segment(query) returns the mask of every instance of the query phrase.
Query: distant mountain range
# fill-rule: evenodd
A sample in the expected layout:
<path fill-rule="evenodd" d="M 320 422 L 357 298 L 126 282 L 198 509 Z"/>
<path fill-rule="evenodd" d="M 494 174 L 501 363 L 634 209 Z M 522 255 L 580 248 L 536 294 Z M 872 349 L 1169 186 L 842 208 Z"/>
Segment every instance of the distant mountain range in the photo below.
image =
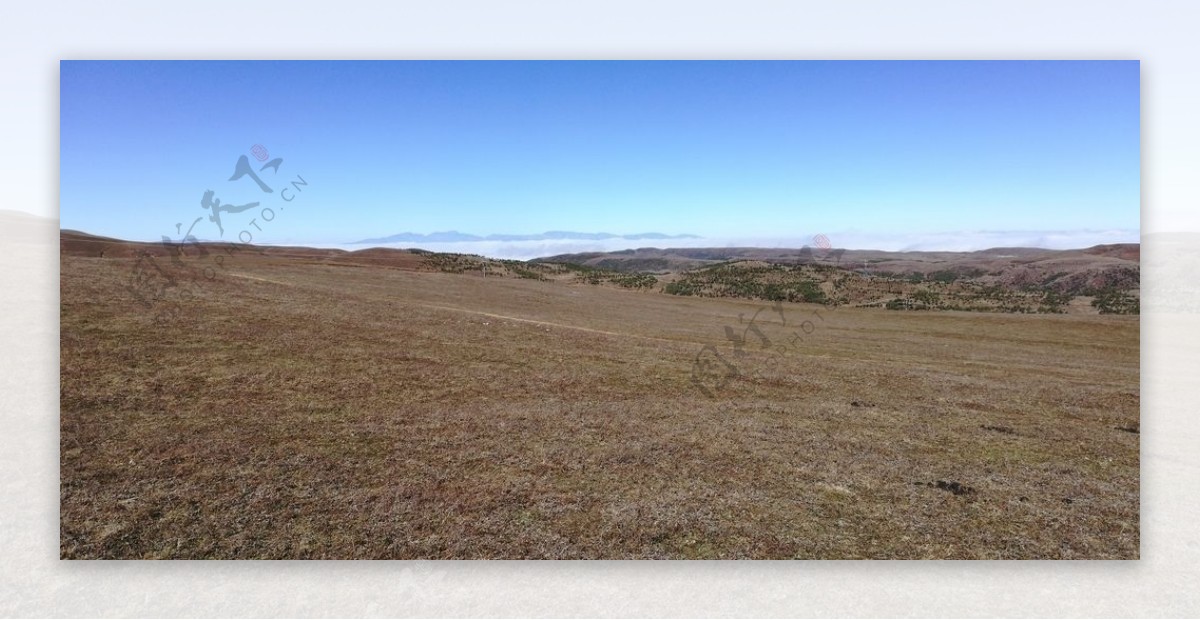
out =
<path fill-rule="evenodd" d="M 608 233 L 586 233 L 567 231 L 550 231 L 538 234 L 494 234 L 482 236 L 454 231 L 445 231 L 426 234 L 406 232 L 385 237 L 368 239 L 352 242 L 354 244 L 371 244 L 409 242 L 463 242 L 486 241 L 532 241 L 555 240 L 601 240 L 614 239 L 637 240 L 699 239 L 699 236 L 686 234 L 670 235 L 654 232 L 620 235 Z"/>

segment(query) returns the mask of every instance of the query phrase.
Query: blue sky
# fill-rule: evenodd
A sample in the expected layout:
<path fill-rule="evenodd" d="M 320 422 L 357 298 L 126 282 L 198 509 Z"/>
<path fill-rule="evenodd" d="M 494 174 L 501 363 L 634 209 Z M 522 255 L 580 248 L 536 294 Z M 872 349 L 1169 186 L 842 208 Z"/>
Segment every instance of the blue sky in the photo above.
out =
<path fill-rule="evenodd" d="M 823 232 L 835 239 L 940 239 L 942 243 L 974 234 L 993 243 L 996 233 L 1069 236 L 1080 231 L 1136 241 L 1139 228 L 1139 66 L 1137 62 L 759 62 L 359 62 L 220 62 L 64 61 L 61 66 L 61 227 L 122 238 L 156 240 L 205 217 L 192 231 L 197 237 L 232 239 L 246 229 L 257 243 L 333 244 L 403 232 L 533 233 L 547 231 L 692 233 L 723 242 L 778 244 Z M 207 189 L 226 204 L 261 203 L 242 214 L 223 213 L 224 237 L 199 202 Z M 264 193 L 248 178 L 228 181 L 243 154 L 273 193 Z M 283 163 L 262 171 L 250 148 L 257 143 Z M 309 185 L 281 193 L 299 175 Z M 263 206 L 274 211 L 269 224 L 260 218 Z"/>

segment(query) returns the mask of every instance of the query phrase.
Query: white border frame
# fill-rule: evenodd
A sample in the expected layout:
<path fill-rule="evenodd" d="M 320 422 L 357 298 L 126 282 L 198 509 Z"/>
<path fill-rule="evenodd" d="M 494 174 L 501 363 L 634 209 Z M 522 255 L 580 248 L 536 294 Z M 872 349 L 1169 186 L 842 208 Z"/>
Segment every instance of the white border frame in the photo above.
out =
<path fill-rule="evenodd" d="M 1142 560 L 1125 562 L 72 562 L 58 560 L 58 237 L 19 244 L 0 230 L 0 336 L 7 352 L 0 362 L 0 554 L 0 615 L 9 616 L 728 616 L 1171 616 L 1200 614 L 1197 520 L 1200 484 L 1200 411 L 1193 407 L 1200 395 L 1200 306 L 1166 314 L 1154 312 L 1154 262 L 1199 260 L 1159 250 L 1151 236 L 1143 248 L 1144 278 L 1142 428 Z M 0 155 L 7 206 L 58 217 L 58 62 L 62 59 L 135 58 L 405 58 L 1140 59 L 1143 73 L 1143 234 L 1200 229 L 1196 186 L 1198 93 L 1196 34 L 1200 4 L 1083 1 L 891 2 L 677 1 L 497 2 L 459 1 L 428 3 L 302 2 L 50 2 L 5 4 L 0 31 L 5 89 L 0 101 L 6 146 Z M 1197 293 L 1194 280 L 1168 284 Z"/>

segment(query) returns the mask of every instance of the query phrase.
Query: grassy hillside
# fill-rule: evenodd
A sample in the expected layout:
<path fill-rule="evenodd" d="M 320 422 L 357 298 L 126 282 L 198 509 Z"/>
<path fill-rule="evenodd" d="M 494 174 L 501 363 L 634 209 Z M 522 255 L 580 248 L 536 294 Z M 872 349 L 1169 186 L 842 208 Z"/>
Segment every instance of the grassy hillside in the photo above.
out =
<path fill-rule="evenodd" d="M 237 253 L 210 281 L 199 268 L 183 269 L 142 306 L 127 288 L 141 268 L 137 256 L 83 256 L 64 251 L 61 264 L 61 556 L 75 558 L 1137 558 L 1139 546 L 1139 328 L 1138 317 L 905 312 L 718 297 L 668 295 L 587 283 L 584 269 L 506 265 L 504 277 L 487 277 L 448 258 L 415 253 L 348 256 L 269 251 Z M 810 278 L 833 297 L 833 275 L 755 266 L 754 281 L 807 295 L 800 278 Z M 715 272 L 712 287 L 727 286 Z"/>
<path fill-rule="evenodd" d="M 617 252 L 564 255 L 539 259 L 530 264 L 569 265 L 630 273 L 654 273 L 663 283 L 659 291 L 679 295 L 819 303 L 832 306 L 875 307 L 896 310 L 946 310 L 1023 313 L 1091 313 L 1136 314 L 1140 312 L 1140 252 L 1137 244 L 1119 244 L 1077 250 L 1055 251 L 1030 248 L 998 248 L 977 252 L 899 252 L 754 248 L 689 248 L 661 250 L 650 248 Z"/>
<path fill-rule="evenodd" d="M 818 263 L 796 265 L 772 264 L 759 261 L 738 261 L 685 271 L 663 286 L 662 291 L 669 294 L 705 297 L 728 297 L 774 301 L 817 303 L 830 306 L 875 307 L 893 310 L 945 310 L 1024 313 L 1063 313 L 1074 311 L 1137 315 L 1139 308 L 1137 301 L 1138 271 L 1125 267 L 1111 269 L 1099 275 L 1082 273 L 1072 277 L 1052 276 L 1043 280 L 1016 284 L 1002 282 L 978 270 L 945 270 L 922 274 L 865 273 Z"/>

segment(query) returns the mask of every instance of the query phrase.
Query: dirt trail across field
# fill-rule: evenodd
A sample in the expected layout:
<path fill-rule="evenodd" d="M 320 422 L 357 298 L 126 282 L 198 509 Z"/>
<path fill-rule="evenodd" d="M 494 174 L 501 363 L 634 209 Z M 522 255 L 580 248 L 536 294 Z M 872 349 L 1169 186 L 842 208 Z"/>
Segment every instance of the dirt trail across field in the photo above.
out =
<path fill-rule="evenodd" d="M 404 300 L 395 302 L 406 305 L 464 313 L 546 327 L 552 327 L 617 337 L 630 338 L 676 344 L 689 342 L 684 340 L 674 340 L 628 333 L 616 332 L 540 320 L 524 318 L 444 305 Z M 229 273 L 228 276 L 294 287 L 301 286 L 295 283 L 237 273 Z"/>

